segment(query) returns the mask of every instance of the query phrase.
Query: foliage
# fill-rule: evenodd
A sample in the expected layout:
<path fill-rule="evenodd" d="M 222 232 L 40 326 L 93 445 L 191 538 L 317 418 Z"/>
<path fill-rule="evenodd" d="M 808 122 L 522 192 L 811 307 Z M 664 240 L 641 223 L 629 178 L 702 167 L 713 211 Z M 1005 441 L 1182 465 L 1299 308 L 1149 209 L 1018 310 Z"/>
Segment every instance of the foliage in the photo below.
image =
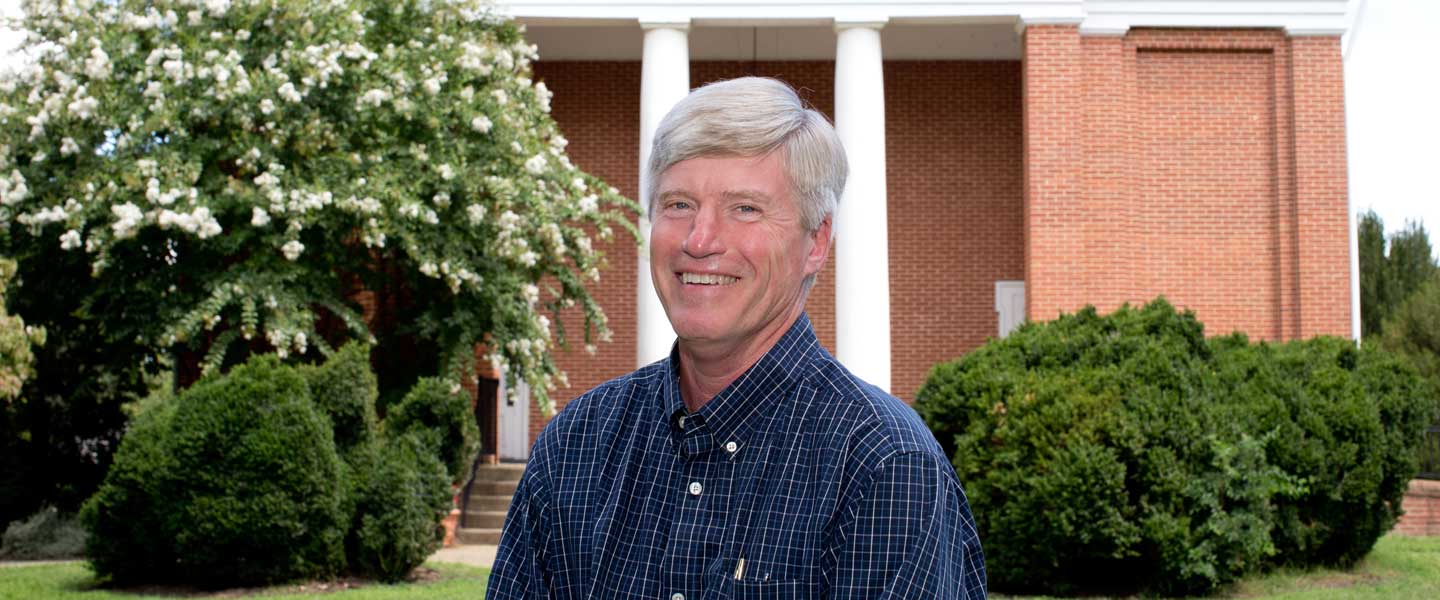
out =
<path fill-rule="evenodd" d="M 440 522 L 452 506 L 446 468 L 415 432 L 387 440 L 372 467 L 363 473 L 363 483 L 358 489 L 356 519 L 348 552 L 351 570 L 386 582 L 401 581 L 437 549 L 443 540 L 444 530 Z"/>
<path fill-rule="evenodd" d="M 440 522 L 450 507 L 450 477 L 441 459 L 473 455 L 475 425 L 468 421 L 468 403 L 439 379 L 422 380 L 392 416 L 396 425 L 374 419 L 375 380 L 363 345 L 346 345 L 322 366 L 289 367 L 273 356 L 255 357 L 227 374 L 208 377 L 176 398 L 160 393 L 143 401 L 105 482 L 81 514 L 90 535 L 88 550 L 97 573 L 117 583 L 188 583 L 205 586 L 246 585 L 351 572 L 391 582 L 402 580 L 437 548 L 443 534 Z"/>
<path fill-rule="evenodd" d="M 1383 334 L 1385 323 L 1400 305 L 1424 283 L 1440 274 L 1440 267 L 1434 259 L 1427 232 L 1422 223 L 1407 222 L 1405 228 L 1391 235 L 1388 240 L 1388 252 L 1383 220 L 1371 210 L 1359 216 L 1358 233 L 1360 271 L 1362 327 L 1363 337 L 1369 339 Z"/>
<path fill-rule="evenodd" d="M 104 323 L 108 334 L 159 353 L 198 354 L 207 373 L 235 361 L 227 353 L 272 352 L 282 357 L 322 352 L 342 338 L 373 338 L 353 298 L 358 291 L 403 290 L 418 306 L 400 329 L 436 345 L 445 374 L 462 373 L 481 343 L 507 375 L 527 382 L 545 409 L 556 368 L 547 350 L 553 337 L 546 312 L 577 305 L 585 317 L 585 337 L 606 332 L 603 314 L 583 286 L 598 277 L 603 258 L 592 248 L 592 232 L 605 239 L 635 205 L 571 164 L 549 112 L 550 91 L 530 78 L 535 48 L 479 0 L 305 2 L 157 0 L 30 2 L 24 24 L 36 63 L 0 83 L 0 221 L 7 225 L 6 245 L 21 262 L 76 256 L 88 267 L 90 282 L 71 281 L 89 323 Z"/>
<path fill-rule="evenodd" d="M 119 582 L 184 579 L 205 587 L 260 583 L 334 574 L 342 568 L 345 516 L 341 511 L 340 461 L 335 452 L 329 424 L 309 399 L 305 380 L 293 369 L 282 365 L 273 357 L 253 360 L 222 377 L 205 379 L 163 406 L 153 406 L 140 415 L 151 420 L 128 433 L 114 467 L 97 494 L 85 506 L 81 516 L 92 537 L 87 551 L 98 573 Z"/>
<path fill-rule="evenodd" d="M 956 361 L 935 366 L 915 405 L 947 450 L 967 491 L 985 547 L 992 587 L 1012 590 L 1149 592 L 1166 594 L 1204 592 L 1280 562 L 1346 565 L 1363 555 L 1392 523 L 1405 480 L 1414 472 L 1413 452 L 1431 410 L 1417 397 L 1420 381 L 1392 356 L 1336 339 L 1252 345 L 1240 334 L 1208 341 L 1193 313 L 1177 311 L 1163 300 L 1100 317 L 1092 306 L 1045 324 L 1031 324 Z M 1130 582 L 1133 588 L 1112 589 L 1116 582 Z"/>
<path fill-rule="evenodd" d="M 354 448 L 373 442 L 377 424 L 375 404 L 378 393 L 376 377 L 370 367 L 368 347 L 360 343 L 351 341 L 322 364 L 302 367 L 301 372 L 307 380 L 312 400 L 331 420 L 336 448 L 343 458 Z"/>
<path fill-rule="evenodd" d="M 11 401 L 19 397 L 24 381 L 34 374 L 32 346 L 44 345 L 46 332 L 43 328 L 27 327 L 23 319 L 19 316 L 8 314 L 3 305 L 7 289 L 16 272 L 16 264 L 10 259 L 0 258 L 0 400 Z"/>
<path fill-rule="evenodd" d="M 479 434 L 467 395 L 461 393 L 459 386 L 435 378 L 427 378 L 419 381 L 398 405 L 392 408 L 385 420 L 385 431 L 388 438 L 395 439 L 407 435 L 416 435 L 433 454 L 440 456 L 453 484 L 463 482 L 479 447 Z"/>
<path fill-rule="evenodd" d="M 1386 321 L 1384 333 L 1380 341 L 1382 346 L 1405 356 L 1427 377 L 1440 389 L 1440 271 L 1399 305 Z"/>
<path fill-rule="evenodd" d="M 74 515 L 64 515 L 53 507 L 45 507 L 28 518 L 10 523 L 3 533 L 3 543 L 0 547 L 0 559 L 13 560 L 63 559 L 80 557 L 83 553 L 85 542 L 85 534 Z"/>

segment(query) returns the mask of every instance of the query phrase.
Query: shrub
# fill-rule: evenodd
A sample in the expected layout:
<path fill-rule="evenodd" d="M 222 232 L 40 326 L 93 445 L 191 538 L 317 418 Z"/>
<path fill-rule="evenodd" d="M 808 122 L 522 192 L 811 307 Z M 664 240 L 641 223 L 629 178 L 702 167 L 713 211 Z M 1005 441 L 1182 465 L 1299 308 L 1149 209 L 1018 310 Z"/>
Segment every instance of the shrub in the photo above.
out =
<path fill-rule="evenodd" d="M 53 507 L 47 507 L 28 518 L 10 523 L 3 534 L 3 542 L 0 546 L 0 558 L 11 560 L 67 559 L 82 557 L 85 545 L 85 534 L 74 515 L 63 515 Z"/>
<path fill-rule="evenodd" d="M 999 589 L 1058 592 L 1102 591 L 1113 582 L 1133 582 L 1133 587 L 1116 592 L 1200 593 L 1275 563 L 1348 562 L 1364 554 L 1390 523 L 1414 463 L 1408 463 L 1428 409 L 1414 396 L 1419 381 L 1392 358 L 1335 339 L 1253 346 L 1241 335 L 1207 341 L 1196 318 L 1158 300 L 1138 309 L 1125 307 L 1103 318 L 1091 307 L 1045 324 L 1031 324 L 954 362 L 937 365 L 920 391 L 915 406 L 950 453 L 974 509 L 993 585 Z"/>
<path fill-rule="evenodd" d="M 120 581 L 173 581 L 178 578 L 202 586 L 246 585 L 333 574 L 343 567 L 343 541 L 347 520 L 342 512 L 341 464 L 334 450 L 329 424 L 309 399 L 304 378 L 270 357 L 251 361 L 224 376 L 206 379 L 178 397 L 163 410 L 152 408 L 141 415 L 153 419 L 128 433 L 109 477 L 85 508 L 85 521 L 95 542 L 88 547 L 98 574 Z"/>
<path fill-rule="evenodd" d="M 377 425 L 375 404 L 378 393 L 376 377 L 370 368 L 368 347 L 357 342 L 352 342 L 344 346 L 321 365 L 302 367 L 301 371 L 308 383 L 312 400 L 331 421 L 337 450 L 343 458 L 354 448 L 372 442 Z"/>
<path fill-rule="evenodd" d="M 1398 306 L 1385 322 L 1385 332 L 1381 340 L 1382 346 L 1403 355 L 1412 362 L 1421 373 L 1440 388 L 1440 274 L 1436 274 Z"/>
<path fill-rule="evenodd" d="M 457 484 L 463 481 L 478 449 L 479 435 L 468 396 L 444 380 L 433 378 L 422 378 L 397 406 L 393 407 L 384 422 L 384 430 L 392 440 L 412 433 L 423 441 L 430 452 L 438 456 L 449 474 L 449 481 Z"/>
<path fill-rule="evenodd" d="M 451 500 L 446 469 L 425 441 L 412 432 L 389 440 L 379 448 L 370 467 L 364 471 L 358 484 L 354 526 L 346 543 L 351 570 L 387 582 L 402 580 L 440 546 L 445 532 L 440 522 L 450 508 Z"/>
<path fill-rule="evenodd" d="M 179 525 L 175 514 L 166 510 L 164 504 L 169 481 L 177 474 L 174 458 L 164 445 L 178 403 L 172 398 L 156 396 L 147 399 L 144 410 L 132 419 L 111 467 L 97 492 L 81 507 L 80 520 L 87 532 L 86 555 L 97 573 L 119 583 L 162 581 L 174 576 L 176 557 L 172 534 Z"/>

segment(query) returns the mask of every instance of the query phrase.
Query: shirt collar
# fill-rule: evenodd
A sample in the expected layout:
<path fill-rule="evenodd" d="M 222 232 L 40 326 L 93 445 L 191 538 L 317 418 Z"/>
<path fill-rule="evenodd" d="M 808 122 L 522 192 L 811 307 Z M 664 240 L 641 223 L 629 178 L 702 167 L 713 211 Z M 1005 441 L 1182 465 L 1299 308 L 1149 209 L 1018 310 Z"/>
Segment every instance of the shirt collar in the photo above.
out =
<path fill-rule="evenodd" d="M 698 411 L 699 424 L 706 428 L 714 445 L 741 440 L 748 428 L 752 416 L 771 401 L 781 397 L 804 376 L 815 353 L 820 351 L 819 344 L 808 316 L 803 311 L 785 334 L 754 364 Z M 664 390 L 664 400 L 672 429 L 684 432 L 679 425 L 679 417 L 688 415 L 679 388 L 679 356 L 678 342 L 673 347 L 668 361 L 669 371 Z"/>

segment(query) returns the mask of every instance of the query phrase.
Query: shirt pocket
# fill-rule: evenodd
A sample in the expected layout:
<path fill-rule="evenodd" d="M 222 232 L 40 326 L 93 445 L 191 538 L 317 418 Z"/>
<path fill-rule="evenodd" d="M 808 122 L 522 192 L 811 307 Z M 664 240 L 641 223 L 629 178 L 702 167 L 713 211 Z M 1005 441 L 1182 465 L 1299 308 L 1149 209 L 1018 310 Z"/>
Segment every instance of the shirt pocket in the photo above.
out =
<path fill-rule="evenodd" d="M 732 600 L 804 600 L 822 598 L 822 590 L 819 584 L 806 580 L 789 580 L 773 579 L 766 581 L 739 581 L 731 579 L 728 597 Z"/>

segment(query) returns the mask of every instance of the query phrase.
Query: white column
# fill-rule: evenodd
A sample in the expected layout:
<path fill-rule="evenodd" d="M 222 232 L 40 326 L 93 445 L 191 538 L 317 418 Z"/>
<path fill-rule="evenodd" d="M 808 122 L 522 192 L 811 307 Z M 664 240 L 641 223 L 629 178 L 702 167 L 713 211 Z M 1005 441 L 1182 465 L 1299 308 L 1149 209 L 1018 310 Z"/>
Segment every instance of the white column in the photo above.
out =
<path fill-rule="evenodd" d="M 891 381 L 891 358 L 884 94 L 880 30 L 885 20 L 858 22 L 836 22 L 837 39 L 834 113 L 837 131 L 847 153 L 850 173 L 835 225 L 836 286 L 836 358 L 859 377 L 889 392 Z"/>
<path fill-rule="evenodd" d="M 649 259 L 650 223 L 648 216 L 648 183 L 650 175 L 647 170 L 654 134 L 659 123 L 672 107 L 689 93 L 688 20 L 659 22 L 640 22 L 644 32 L 640 111 L 640 202 L 642 209 L 638 224 L 645 244 L 638 252 L 637 269 L 637 335 L 636 354 L 637 366 L 644 366 L 667 356 L 675 335 L 656 293 L 651 276 Z"/>

